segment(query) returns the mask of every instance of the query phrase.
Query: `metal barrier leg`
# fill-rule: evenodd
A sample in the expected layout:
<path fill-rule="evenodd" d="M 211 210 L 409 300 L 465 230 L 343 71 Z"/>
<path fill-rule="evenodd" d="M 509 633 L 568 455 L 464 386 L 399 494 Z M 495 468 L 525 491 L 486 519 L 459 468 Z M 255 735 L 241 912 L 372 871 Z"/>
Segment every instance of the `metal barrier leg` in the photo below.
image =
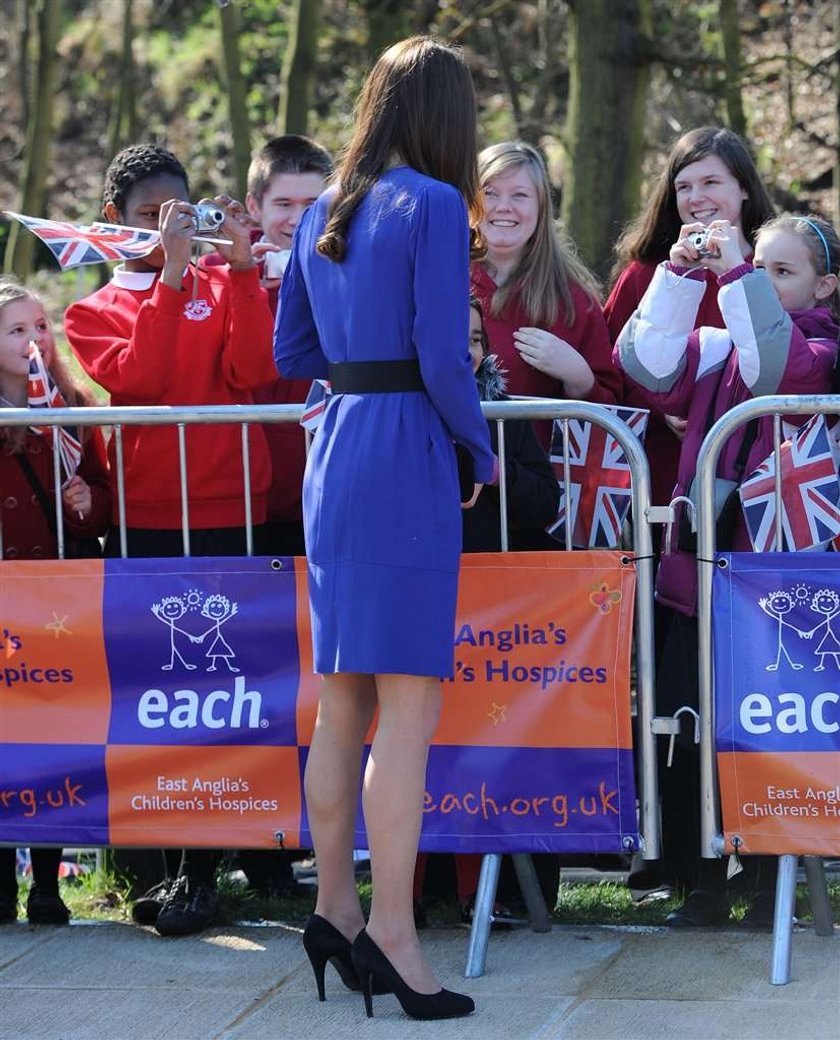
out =
<path fill-rule="evenodd" d="M 551 928 L 549 914 L 536 873 L 532 856 L 526 853 L 518 853 L 511 856 L 518 882 L 529 914 L 532 931 L 539 933 L 549 932 Z"/>
<path fill-rule="evenodd" d="M 477 978 L 483 975 L 484 971 L 492 921 L 492 914 L 498 883 L 501 864 L 501 854 L 487 854 L 483 856 L 479 878 L 465 969 L 465 978 Z"/>
<path fill-rule="evenodd" d="M 798 856 L 790 854 L 779 856 L 779 863 L 776 890 L 770 980 L 772 985 L 784 985 L 790 981 L 793 923 L 798 861 Z"/>
<path fill-rule="evenodd" d="M 814 918 L 816 934 L 820 936 L 832 936 L 834 930 L 832 912 L 829 898 L 823 858 L 814 856 L 804 856 L 804 861 L 810 906 Z"/>

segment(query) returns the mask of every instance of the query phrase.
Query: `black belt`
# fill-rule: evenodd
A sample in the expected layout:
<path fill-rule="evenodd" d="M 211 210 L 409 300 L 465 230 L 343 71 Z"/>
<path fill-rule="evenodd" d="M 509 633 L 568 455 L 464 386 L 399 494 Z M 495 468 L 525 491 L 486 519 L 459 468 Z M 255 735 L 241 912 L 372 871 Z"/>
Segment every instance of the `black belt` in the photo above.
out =
<path fill-rule="evenodd" d="M 329 379 L 333 393 L 356 394 L 421 391 L 425 390 L 418 361 L 414 359 L 406 360 L 351 362 L 329 364 Z"/>

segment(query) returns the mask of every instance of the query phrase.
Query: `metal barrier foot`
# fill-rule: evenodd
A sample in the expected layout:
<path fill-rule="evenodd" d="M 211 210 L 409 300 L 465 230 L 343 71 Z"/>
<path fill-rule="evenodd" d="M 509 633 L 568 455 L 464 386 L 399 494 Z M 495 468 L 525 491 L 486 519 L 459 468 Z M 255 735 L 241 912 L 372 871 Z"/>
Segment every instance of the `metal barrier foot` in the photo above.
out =
<path fill-rule="evenodd" d="M 776 888 L 770 980 L 772 985 L 784 985 L 790 981 L 790 975 L 795 898 L 798 862 L 798 856 L 790 854 L 779 856 L 779 862 Z"/>
<path fill-rule="evenodd" d="M 482 860 L 474 909 L 465 969 L 465 978 L 477 978 L 483 975 L 485 967 L 493 913 L 501 864 L 501 854 L 485 854 Z"/>
<path fill-rule="evenodd" d="M 511 855 L 518 882 L 527 908 L 533 932 L 540 933 L 550 932 L 551 928 L 548 910 L 537 877 L 532 856 L 526 853 L 519 853 Z"/>
<path fill-rule="evenodd" d="M 834 929 L 832 913 L 829 897 L 823 858 L 814 856 L 803 856 L 810 906 L 814 918 L 816 934 L 820 936 L 833 936 Z"/>

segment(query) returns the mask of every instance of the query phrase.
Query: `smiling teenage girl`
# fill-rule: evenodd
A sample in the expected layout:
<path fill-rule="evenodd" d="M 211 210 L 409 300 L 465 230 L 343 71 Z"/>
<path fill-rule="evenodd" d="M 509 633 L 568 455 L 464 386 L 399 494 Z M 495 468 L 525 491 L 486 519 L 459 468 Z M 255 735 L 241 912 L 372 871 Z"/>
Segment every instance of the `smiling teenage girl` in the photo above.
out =
<path fill-rule="evenodd" d="M 574 253 L 571 243 L 559 232 L 553 218 L 550 184 L 544 162 L 535 148 L 521 142 L 506 142 L 486 148 L 479 156 L 479 172 L 487 211 L 480 227 L 487 246 L 486 257 L 471 267 L 472 289 L 482 307 L 490 348 L 506 371 L 509 393 L 564 399 L 580 399 L 611 405 L 618 400 L 621 380 L 612 363 L 610 341 L 600 307 L 596 280 Z M 549 446 L 550 424 L 544 423 L 539 431 L 545 447 Z"/>

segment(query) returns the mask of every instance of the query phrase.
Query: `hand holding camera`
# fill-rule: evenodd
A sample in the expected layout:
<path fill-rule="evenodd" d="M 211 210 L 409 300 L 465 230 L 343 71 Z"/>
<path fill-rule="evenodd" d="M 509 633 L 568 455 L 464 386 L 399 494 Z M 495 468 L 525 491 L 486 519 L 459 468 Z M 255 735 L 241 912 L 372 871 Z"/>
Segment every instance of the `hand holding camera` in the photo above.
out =
<path fill-rule="evenodd" d="M 744 262 L 739 240 L 738 231 L 728 220 L 715 220 L 707 226 L 697 223 L 682 226 L 678 240 L 671 248 L 670 255 L 671 262 L 682 267 L 694 268 L 700 266 L 709 270 L 719 276 Z"/>
<path fill-rule="evenodd" d="M 250 238 L 253 223 L 242 203 L 225 194 L 221 194 L 212 199 L 202 199 L 195 208 L 196 228 L 199 220 L 212 220 L 215 226 L 212 230 L 230 240 L 230 244 L 217 244 L 218 252 L 233 270 L 243 270 L 254 266 Z M 219 214 L 223 214 L 223 221 L 219 225 L 218 220 Z"/>
<path fill-rule="evenodd" d="M 195 232 L 195 219 L 194 208 L 189 202 L 173 199 L 163 203 L 159 212 L 159 228 L 164 255 L 164 265 L 161 276 L 163 283 L 176 290 L 180 290 L 183 274 L 191 259 L 193 237 Z"/>

